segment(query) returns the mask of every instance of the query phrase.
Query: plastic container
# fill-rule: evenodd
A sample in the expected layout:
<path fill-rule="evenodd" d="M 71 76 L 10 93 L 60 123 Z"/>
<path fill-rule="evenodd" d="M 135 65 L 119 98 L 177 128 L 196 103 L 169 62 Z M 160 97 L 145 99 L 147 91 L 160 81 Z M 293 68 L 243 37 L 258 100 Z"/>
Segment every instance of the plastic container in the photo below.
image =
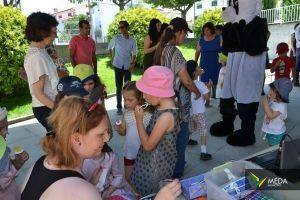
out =
<path fill-rule="evenodd" d="M 234 162 L 230 162 L 215 168 L 206 174 L 205 179 L 206 184 L 207 188 L 207 199 L 212 200 L 233 200 L 237 199 L 227 193 L 223 188 L 227 184 L 233 180 L 229 180 L 228 174 L 225 169 L 227 169 L 238 179 L 239 179 L 245 176 L 245 170 L 248 169 L 262 169 L 261 167 L 257 165 L 247 161 L 238 161 Z M 248 193 L 252 192 L 250 190 Z M 247 191 L 245 194 L 244 192 L 245 196 L 247 193 Z"/>

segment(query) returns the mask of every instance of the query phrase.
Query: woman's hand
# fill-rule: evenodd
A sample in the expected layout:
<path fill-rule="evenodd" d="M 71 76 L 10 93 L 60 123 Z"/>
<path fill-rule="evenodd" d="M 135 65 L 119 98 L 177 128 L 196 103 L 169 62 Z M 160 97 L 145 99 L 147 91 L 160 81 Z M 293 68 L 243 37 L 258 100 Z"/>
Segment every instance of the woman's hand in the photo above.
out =
<path fill-rule="evenodd" d="M 160 190 L 157 195 L 156 194 L 155 200 L 167 200 L 165 199 L 172 200 L 176 200 L 177 197 L 181 195 L 182 191 L 181 190 L 181 186 L 179 181 L 178 180 L 174 180 L 174 181 L 168 184 L 161 189 Z"/>
<path fill-rule="evenodd" d="M 135 108 L 134 114 L 135 114 L 136 121 L 143 120 L 143 109 L 139 107 L 141 106 L 139 105 L 138 104 Z"/>

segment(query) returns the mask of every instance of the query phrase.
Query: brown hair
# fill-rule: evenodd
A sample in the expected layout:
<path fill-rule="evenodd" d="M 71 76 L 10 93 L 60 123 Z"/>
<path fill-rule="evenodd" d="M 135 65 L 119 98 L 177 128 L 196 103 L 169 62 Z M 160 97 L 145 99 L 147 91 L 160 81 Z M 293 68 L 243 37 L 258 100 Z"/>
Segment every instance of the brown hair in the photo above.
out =
<path fill-rule="evenodd" d="M 128 83 L 127 81 L 123 87 L 122 91 L 133 91 L 134 93 L 135 98 L 138 99 L 139 104 L 143 104 L 144 102 L 142 92 L 137 89 L 136 85 L 136 81 L 128 81 Z"/>
<path fill-rule="evenodd" d="M 137 89 L 136 85 L 136 81 L 128 81 L 128 83 L 127 81 L 123 87 L 123 91 L 133 91 L 135 96 L 138 100 L 139 105 L 143 105 L 145 102 L 144 98 L 143 100 L 143 96 L 142 92 Z M 154 112 L 154 107 L 150 105 L 144 110 L 151 113 Z"/>
<path fill-rule="evenodd" d="M 53 134 L 46 135 L 42 140 L 42 147 L 48 156 L 57 158 L 57 163 L 55 164 L 59 167 L 69 167 L 74 168 L 80 163 L 80 159 L 76 153 L 72 148 L 71 143 L 71 138 L 72 134 L 78 132 L 82 134 L 87 134 L 87 132 L 99 125 L 104 118 L 106 118 L 107 113 L 102 106 L 97 104 L 93 110 L 89 111 L 91 104 L 80 97 L 71 96 L 64 99 L 59 103 L 57 108 L 50 116 L 48 119 L 49 124 L 53 129 Z"/>
<path fill-rule="evenodd" d="M 202 38 L 204 35 L 204 29 L 207 28 L 209 29 L 211 34 L 215 34 L 216 30 L 216 29 L 213 23 L 212 22 L 208 22 L 203 25 L 201 35 L 202 33 Z"/>
<path fill-rule="evenodd" d="M 161 65 L 161 61 L 162 53 L 164 49 L 166 44 L 173 40 L 176 36 L 175 37 L 175 32 L 171 27 L 167 27 L 164 31 L 161 37 L 160 42 L 155 52 L 154 59 L 154 65 Z"/>

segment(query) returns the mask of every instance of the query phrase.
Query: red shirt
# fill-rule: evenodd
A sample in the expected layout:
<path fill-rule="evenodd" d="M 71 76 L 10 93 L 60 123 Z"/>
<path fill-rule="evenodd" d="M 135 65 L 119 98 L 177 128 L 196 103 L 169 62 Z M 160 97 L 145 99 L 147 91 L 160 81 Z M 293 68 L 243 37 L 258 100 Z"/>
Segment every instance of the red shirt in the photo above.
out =
<path fill-rule="evenodd" d="M 69 48 L 71 52 L 72 52 L 74 56 L 74 60 L 76 64 L 87 64 L 93 66 L 93 55 L 95 54 L 96 50 L 96 46 L 95 42 L 91 37 L 85 38 L 80 35 L 77 35 L 72 38 L 69 44 Z"/>
<path fill-rule="evenodd" d="M 274 67 L 278 61 L 283 61 L 279 65 L 275 70 L 275 79 L 277 79 L 285 77 L 290 79 L 290 77 L 291 69 L 295 66 L 295 62 L 292 58 L 288 57 L 279 57 L 275 59 L 274 59 L 271 65 L 271 67 Z"/>

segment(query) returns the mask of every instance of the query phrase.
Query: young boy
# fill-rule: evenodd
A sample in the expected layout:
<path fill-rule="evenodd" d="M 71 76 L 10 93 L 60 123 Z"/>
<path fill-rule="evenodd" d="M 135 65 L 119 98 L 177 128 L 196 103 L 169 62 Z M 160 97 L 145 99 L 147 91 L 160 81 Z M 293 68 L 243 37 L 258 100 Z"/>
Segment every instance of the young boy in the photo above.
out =
<path fill-rule="evenodd" d="M 287 56 L 287 55 L 289 51 L 289 47 L 287 43 L 282 42 L 277 45 L 277 49 L 276 53 L 278 54 L 278 57 L 274 59 L 271 65 L 270 72 L 271 70 L 271 73 L 275 72 L 275 80 L 286 77 L 286 78 L 290 79 L 291 70 L 293 73 L 293 77 L 295 74 L 295 63 L 293 59 Z"/>

